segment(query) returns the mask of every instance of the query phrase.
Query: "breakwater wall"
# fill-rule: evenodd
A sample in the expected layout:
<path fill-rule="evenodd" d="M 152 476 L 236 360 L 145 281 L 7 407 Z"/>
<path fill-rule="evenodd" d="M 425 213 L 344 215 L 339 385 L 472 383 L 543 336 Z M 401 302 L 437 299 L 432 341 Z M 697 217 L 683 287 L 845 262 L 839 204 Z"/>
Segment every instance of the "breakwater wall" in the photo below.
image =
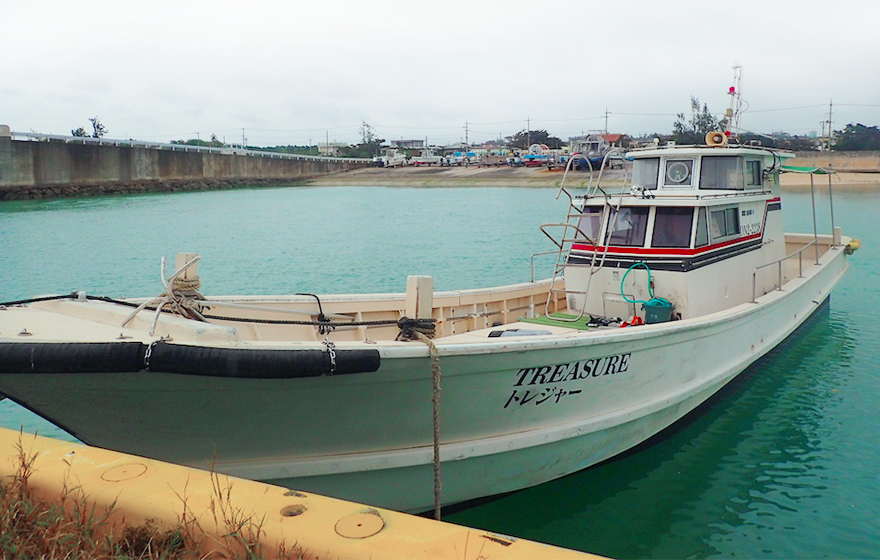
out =
<path fill-rule="evenodd" d="M 880 151 L 801 151 L 796 153 L 796 158 L 786 161 L 785 165 L 828 168 L 840 172 L 863 173 L 880 173 Z"/>
<path fill-rule="evenodd" d="M 206 148 L 167 144 L 156 144 L 98 139 L 12 133 L 7 126 L 0 125 L 0 200 L 45 198 L 150 192 L 236 188 L 246 186 L 296 184 L 316 177 L 370 166 L 370 160 L 289 155 L 238 149 Z"/>

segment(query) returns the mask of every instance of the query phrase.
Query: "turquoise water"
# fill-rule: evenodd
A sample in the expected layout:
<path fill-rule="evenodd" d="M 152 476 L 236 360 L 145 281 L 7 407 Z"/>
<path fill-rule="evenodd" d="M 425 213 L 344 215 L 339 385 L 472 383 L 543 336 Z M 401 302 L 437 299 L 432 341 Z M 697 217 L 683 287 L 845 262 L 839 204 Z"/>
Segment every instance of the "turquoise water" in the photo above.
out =
<path fill-rule="evenodd" d="M 850 271 L 823 309 L 782 346 L 750 368 L 698 412 L 631 453 L 574 475 L 448 514 L 444 520 L 618 558 L 880 558 L 880 430 L 877 425 L 880 396 L 880 330 L 876 320 L 880 297 L 877 285 L 880 193 L 870 190 L 837 191 L 834 201 L 835 219 L 847 235 L 861 238 L 865 246 L 852 257 Z M 103 296 L 142 296 L 160 293 L 159 257 L 185 251 L 201 253 L 199 268 L 205 294 L 403 291 L 407 274 L 432 274 L 438 290 L 466 288 L 529 280 L 529 255 L 553 248 L 536 225 L 563 220 L 565 208 L 552 189 L 429 189 L 340 187 L 336 188 L 283 188 L 0 203 L 0 301 L 79 289 Z M 0 425 L 58 437 L 70 437 L 6 400 L 0 403 Z M 812 232 L 809 192 L 783 195 L 786 231 Z M 820 232 L 829 230 L 827 200 L 819 198 Z M 542 277 L 550 271 L 545 260 Z"/>

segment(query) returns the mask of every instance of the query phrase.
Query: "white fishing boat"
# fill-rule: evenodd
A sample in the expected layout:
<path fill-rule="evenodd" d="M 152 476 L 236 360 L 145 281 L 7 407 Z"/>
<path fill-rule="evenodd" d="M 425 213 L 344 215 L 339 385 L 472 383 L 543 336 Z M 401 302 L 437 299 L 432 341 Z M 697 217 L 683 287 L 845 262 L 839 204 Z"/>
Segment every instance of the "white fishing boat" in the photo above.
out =
<path fill-rule="evenodd" d="M 426 149 L 421 151 L 419 155 L 412 158 L 411 163 L 417 167 L 423 165 L 431 166 L 432 164 L 441 165 L 443 160 L 442 156 L 438 155 L 431 149 Z"/>
<path fill-rule="evenodd" d="M 379 157 L 379 161 L 381 161 L 383 167 L 402 167 L 408 165 L 409 161 L 407 155 L 402 151 L 396 148 L 386 148 L 385 154 Z"/>
<path fill-rule="evenodd" d="M 251 296 L 202 296 L 194 254 L 181 255 L 159 298 L 111 299 L 81 293 L 8 303 L 0 313 L 0 392 L 89 444 L 399 510 L 418 511 L 536 485 L 603 461 L 635 446 L 679 420 L 791 334 L 825 301 L 847 268 L 847 256 L 859 246 L 832 223 L 831 233 L 783 233 L 779 178 L 786 153 L 760 147 L 728 145 L 725 133 L 712 133 L 704 146 L 668 146 L 633 151 L 632 181 L 612 192 L 598 186 L 576 196 L 564 189 L 567 220 L 541 227 L 553 240 L 558 259 L 552 279 L 496 288 L 434 293 L 430 277 L 410 277 L 406 294 Z"/>

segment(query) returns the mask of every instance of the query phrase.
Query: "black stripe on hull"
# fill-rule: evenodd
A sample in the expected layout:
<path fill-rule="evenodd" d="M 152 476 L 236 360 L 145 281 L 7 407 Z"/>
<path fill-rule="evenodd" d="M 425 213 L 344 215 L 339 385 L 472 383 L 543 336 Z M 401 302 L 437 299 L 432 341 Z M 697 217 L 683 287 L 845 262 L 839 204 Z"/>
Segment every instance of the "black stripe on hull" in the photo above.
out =
<path fill-rule="evenodd" d="M 147 371 L 216 377 L 259 379 L 281 379 L 374 372 L 379 369 L 381 360 L 378 349 L 335 350 L 335 360 L 331 360 L 329 352 L 317 349 L 289 350 L 241 349 L 190 346 L 157 342 L 149 346 L 136 342 L 100 343 L 22 343 L 0 343 L 0 374 L 47 374 L 110 373 Z"/>

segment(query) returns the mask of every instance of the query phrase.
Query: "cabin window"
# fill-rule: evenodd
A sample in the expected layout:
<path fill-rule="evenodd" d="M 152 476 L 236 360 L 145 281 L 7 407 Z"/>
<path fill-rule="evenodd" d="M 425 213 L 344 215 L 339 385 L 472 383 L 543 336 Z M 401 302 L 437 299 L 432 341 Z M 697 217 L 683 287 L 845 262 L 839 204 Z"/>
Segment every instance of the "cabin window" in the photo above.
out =
<path fill-rule="evenodd" d="M 693 208 L 675 207 L 656 207 L 651 247 L 679 248 L 689 248 L 693 216 Z"/>
<path fill-rule="evenodd" d="M 739 226 L 739 213 L 737 207 L 730 207 L 711 211 L 711 224 L 713 241 L 734 236 L 739 236 L 740 231 Z"/>
<path fill-rule="evenodd" d="M 695 243 L 695 247 L 701 247 L 709 244 L 707 214 L 706 208 L 699 208 L 698 213 Z"/>
<path fill-rule="evenodd" d="M 692 176 L 693 160 L 666 160 L 664 186 L 671 187 L 675 187 L 690 186 L 692 183 L 691 178 Z"/>
<path fill-rule="evenodd" d="M 587 235 L 591 243 L 596 244 L 600 237 L 602 211 L 602 207 L 585 207 L 582 212 L 578 223 L 578 227 L 583 233 Z M 580 232 L 576 232 L 575 238 L 583 240 L 583 236 Z"/>
<path fill-rule="evenodd" d="M 646 235 L 649 207 L 622 207 L 618 210 L 612 210 L 606 237 L 606 244 L 617 246 L 633 246 L 640 247 L 644 246 Z"/>
<path fill-rule="evenodd" d="M 704 156 L 701 161 L 700 188 L 707 189 L 743 190 L 745 186 L 741 158 L 734 156 Z"/>
<path fill-rule="evenodd" d="M 757 160 L 748 160 L 746 163 L 746 184 L 748 188 L 754 188 L 762 186 L 762 177 L 761 162 Z"/>
<path fill-rule="evenodd" d="M 644 159 L 638 159 L 634 161 L 633 170 L 633 178 L 632 185 L 639 186 L 646 190 L 657 189 L 660 164 L 660 158 L 648 158 Z"/>

